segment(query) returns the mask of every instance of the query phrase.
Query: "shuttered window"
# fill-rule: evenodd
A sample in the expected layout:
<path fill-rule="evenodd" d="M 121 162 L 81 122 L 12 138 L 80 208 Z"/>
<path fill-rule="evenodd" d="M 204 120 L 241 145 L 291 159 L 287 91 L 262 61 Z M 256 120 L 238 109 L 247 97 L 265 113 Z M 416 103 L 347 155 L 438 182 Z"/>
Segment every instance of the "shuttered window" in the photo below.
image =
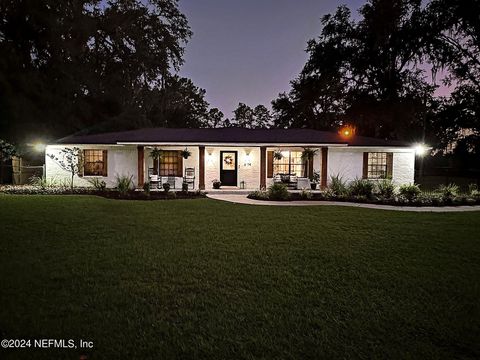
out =
<path fill-rule="evenodd" d="M 86 149 L 83 153 L 83 176 L 107 176 L 107 150 Z"/>

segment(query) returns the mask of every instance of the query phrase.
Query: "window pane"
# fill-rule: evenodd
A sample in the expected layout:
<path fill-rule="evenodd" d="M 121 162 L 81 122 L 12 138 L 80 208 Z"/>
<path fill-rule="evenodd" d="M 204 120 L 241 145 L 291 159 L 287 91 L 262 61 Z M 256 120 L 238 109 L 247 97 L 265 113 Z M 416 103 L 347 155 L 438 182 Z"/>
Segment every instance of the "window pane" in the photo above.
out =
<path fill-rule="evenodd" d="M 387 178 L 387 153 L 383 152 L 376 152 L 374 153 L 369 153 L 368 156 L 367 173 L 367 177 L 372 179 Z"/>
<path fill-rule="evenodd" d="M 182 177 L 182 163 L 181 158 L 180 151 L 162 151 L 160 162 L 160 170 L 159 172 L 161 176 L 173 176 Z"/>
<path fill-rule="evenodd" d="M 84 150 L 84 175 L 89 176 L 102 176 L 104 173 L 103 150 Z"/>

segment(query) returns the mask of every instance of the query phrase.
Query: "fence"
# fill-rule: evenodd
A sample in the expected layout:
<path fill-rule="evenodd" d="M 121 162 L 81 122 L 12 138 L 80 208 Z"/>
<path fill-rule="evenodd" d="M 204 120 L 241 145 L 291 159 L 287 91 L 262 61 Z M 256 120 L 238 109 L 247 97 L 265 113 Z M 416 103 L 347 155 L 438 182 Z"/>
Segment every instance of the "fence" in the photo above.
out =
<path fill-rule="evenodd" d="M 43 177 L 45 173 L 45 165 L 32 165 L 24 164 L 24 161 L 20 158 L 14 157 L 11 161 L 0 164 L 0 184 L 10 184 L 19 185 L 28 184 L 30 180 L 33 176 Z"/>

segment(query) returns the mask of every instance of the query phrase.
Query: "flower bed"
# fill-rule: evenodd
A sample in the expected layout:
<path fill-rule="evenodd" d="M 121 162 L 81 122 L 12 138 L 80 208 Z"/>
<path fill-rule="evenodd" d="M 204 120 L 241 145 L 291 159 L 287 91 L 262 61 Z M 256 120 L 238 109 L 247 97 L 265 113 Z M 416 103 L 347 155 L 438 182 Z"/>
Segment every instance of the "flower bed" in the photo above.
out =
<path fill-rule="evenodd" d="M 329 188 L 322 192 L 313 192 L 309 190 L 304 190 L 300 193 L 296 192 L 288 192 L 286 188 L 278 184 L 273 185 L 266 191 L 255 191 L 249 194 L 248 198 L 257 200 L 280 201 L 333 201 L 403 206 L 465 206 L 480 205 L 480 193 L 477 189 L 472 187 L 468 192 L 463 194 L 458 191 L 458 187 L 452 184 L 439 187 L 436 191 L 430 192 L 422 192 L 417 185 L 402 185 L 397 189 L 391 182 L 385 181 L 377 183 L 373 183 L 366 180 L 356 180 L 348 184 L 340 184 L 337 179 L 333 179 Z"/>
<path fill-rule="evenodd" d="M 29 185 L 5 185 L 0 187 L 0 194 L 27 195 L 92 195 L 99 196 L 111 199 L 138 200 L 160 200 L 183 199 L 188 199 L 201 198 L 205 197 L 205 193 L 198 191 L 180 191 L 176 192 L 170 191 L 154 191 L 150 192 L 130 190 L 125 192 L 121 192 L 114 189 L 110 189 L 100 190 L 92 188 L 86 188 L 76 187 L 72 189 L 65 187 L 41 187 Z"/>

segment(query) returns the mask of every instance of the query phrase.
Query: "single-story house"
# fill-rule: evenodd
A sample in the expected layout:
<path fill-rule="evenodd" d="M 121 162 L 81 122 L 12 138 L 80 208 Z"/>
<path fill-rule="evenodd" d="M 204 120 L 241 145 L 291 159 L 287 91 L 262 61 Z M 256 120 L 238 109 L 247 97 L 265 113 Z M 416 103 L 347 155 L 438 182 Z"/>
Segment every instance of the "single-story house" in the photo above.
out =
<path fill-rule="evenodd" d="M 338 176 L 347 182 L 358 178 L 375 179 L 390 178 L 397 184 L 414 183 L 415 150 L 413 146 L 400 142 L 358 136 L 344 137 L 339 133 L 306 129 L 265 129 L 219 128 L 186 129 L 182 128 L 150 128 L 128 131 L 66 137 L 46 146 L 46 179 L 70 179 L 70 173 L 62 168 L 52 156 L 62 156 L 62 149 L 75 147 L 80 149 L 82 156 L 81 170 L 74 178 L 75 186 L 91 186 L 89 179 L 97 177 L 105 181 L 108 187 L 114 187 L 117 175 L 132 175 L 136 185 L 140 188 L 155 174 L 162 181 L 169 181 L 177 189 L 181 189 L 187 169 L 190 177 L 194 178 L 191 189 L 212 189 L 213 180 L 220 180 L 223 187 L 257 189 L 266 188 L 282 175 L 297 178 L 312 177 L 314 173 L 319 174 L 320 186 L 325 187 L 332 176 Z M 316 150 L 311 161 L 302 161 L 302 152 L 306 148 Z M 161 156 L 158 162 L 150 156 L 153 149 L 160 150 Z M 185 158 L 181 155 L 186 148 L 191 155 Z"/>

